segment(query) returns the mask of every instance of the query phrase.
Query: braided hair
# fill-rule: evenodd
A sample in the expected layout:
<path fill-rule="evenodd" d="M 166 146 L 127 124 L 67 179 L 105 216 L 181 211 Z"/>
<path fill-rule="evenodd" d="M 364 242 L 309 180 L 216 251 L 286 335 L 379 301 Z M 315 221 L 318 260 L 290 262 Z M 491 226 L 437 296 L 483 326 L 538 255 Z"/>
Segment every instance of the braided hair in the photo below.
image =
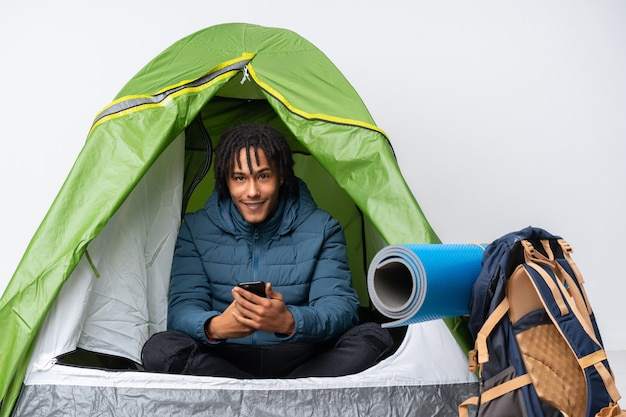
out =
<path fill-rule="evenodd" d="M 258 149 L 262 149 L 268 161 L 275 163 L 278 174 L 284 180 L 280 191 L 287 196 L 299 196 L 298 182 L 293 170 L 294 163 L 291 150 L 284 136 L 277 130 L 269 125 L 253 123 L 245 123 L 233 127 L 223 132 L 215 151 L 215 164 L 214 168 L 215 180 L 215 187 L 220 197 L 225 197 L 229 195 L 227 182 L 234 170 L 234 161 L 242 149 L 246 149 L 248 168 L 252 172 L 251 149 L 253 149 L 257 159 L 259 165 L 258 154 Z M 236 163 L 240 163 L 238 157 Z"/>

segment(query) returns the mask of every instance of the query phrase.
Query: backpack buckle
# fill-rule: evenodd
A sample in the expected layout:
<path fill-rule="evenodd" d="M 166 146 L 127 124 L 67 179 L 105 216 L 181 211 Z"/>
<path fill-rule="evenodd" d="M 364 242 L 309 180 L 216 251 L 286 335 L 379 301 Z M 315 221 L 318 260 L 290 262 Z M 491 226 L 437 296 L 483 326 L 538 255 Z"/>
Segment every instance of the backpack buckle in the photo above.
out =
<path fill-rule="evenodd" d="M 562 239 L 559 239 L 558 242 L 564 252 L 569 254 L 573 253 L 573 249 L 570 244 L 566 241 Z"/>
<path fill-rule="evenodd" d="M 527 240 L 523 240 L 520 242 L 524 248 L 525 253 L 528 257 L 533 258 L 535 254 L 535 250 L 533 245 Z"/>
<path fill-rule="evenodd" d="M 470 372 L 475 373 L 477 369 L 478 365 L 478 353 L 476 349 L 475 349 L 468 351 L 468 357 L 469 361 L 468 368 Z"/>

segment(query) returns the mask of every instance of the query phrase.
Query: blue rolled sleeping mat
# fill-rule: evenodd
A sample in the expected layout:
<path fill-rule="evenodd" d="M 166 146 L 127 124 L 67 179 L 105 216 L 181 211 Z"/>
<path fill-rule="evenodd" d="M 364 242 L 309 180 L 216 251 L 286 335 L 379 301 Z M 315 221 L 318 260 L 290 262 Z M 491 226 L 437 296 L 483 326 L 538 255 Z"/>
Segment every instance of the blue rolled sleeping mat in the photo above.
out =
<path fill-rule="evenodd" d="M 432 320 L 461 316 L 469 314 L 468 306 L 472 287 L 480 272 L 484 250 L 487 245 L 473 244 L 403 244 L 387 246 L 380 250 L 371 261 L 367 277 L 368 290 L 373 304 L 381 314 L 395 321 L 383 324 L 383 327 L 395 327 Z"/>

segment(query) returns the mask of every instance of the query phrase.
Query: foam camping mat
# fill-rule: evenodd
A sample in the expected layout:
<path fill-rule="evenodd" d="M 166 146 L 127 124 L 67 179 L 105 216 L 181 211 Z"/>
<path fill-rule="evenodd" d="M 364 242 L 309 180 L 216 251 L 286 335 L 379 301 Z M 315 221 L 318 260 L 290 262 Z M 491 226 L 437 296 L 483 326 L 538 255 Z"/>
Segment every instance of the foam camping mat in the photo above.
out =
<path fill-rule="evenodd" d="M 472 244 L 404 244 L 386 246 L 377 253 L 370 263 L 367 279 L 368 290 L 373 304 L 383 315 L 394 320 L 382 326 L 386 327 L 394 327 L 426 321 L 465 315 L 469 314 L 468 306 L 472 287 L 480 272 L 483 253 L 486 245 Z"/>

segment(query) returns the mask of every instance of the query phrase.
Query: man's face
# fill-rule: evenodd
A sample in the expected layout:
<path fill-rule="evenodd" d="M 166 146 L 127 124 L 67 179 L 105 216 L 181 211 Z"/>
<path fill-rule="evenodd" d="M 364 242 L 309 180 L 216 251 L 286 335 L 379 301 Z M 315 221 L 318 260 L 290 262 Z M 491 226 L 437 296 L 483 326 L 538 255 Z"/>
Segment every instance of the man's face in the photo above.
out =
<path fill-rule="evenodd" d="M 231 198 L 240 214 L 248 223 L 255 224 L 261 223 L 271 217 L 278 207 L 280 186 L 283 179 L 278 175 L 275 163 L 268 161 L 262 149 L 258 148 L 258 155 L 255 154 L 254 148 L 250 148 L 250 155 L 252 171 L 249 170 L 245 147 L 243 148 L 234 157 L 233 169 L 227 183 Z M 259 163 L 256 162 L 258 156 Z"/>

